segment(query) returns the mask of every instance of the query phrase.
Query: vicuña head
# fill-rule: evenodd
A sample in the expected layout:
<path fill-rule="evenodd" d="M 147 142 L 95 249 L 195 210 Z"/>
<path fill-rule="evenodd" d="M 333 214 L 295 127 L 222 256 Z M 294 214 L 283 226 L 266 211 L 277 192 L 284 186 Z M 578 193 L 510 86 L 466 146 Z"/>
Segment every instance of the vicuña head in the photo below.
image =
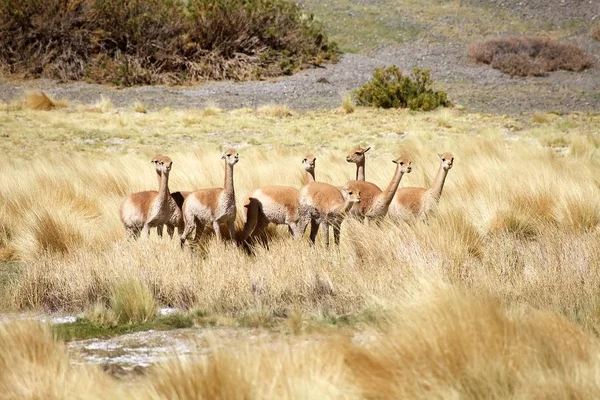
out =
<path fill-rule="evenodd" d="M 345 200 L 346 204 L 349 204 L 360 203 L 361 200 L 360 195 L 360 190 L 356 187 L 355 186 L 350 184 L 351 185 L 347 185 L 342 188 L 342 194 Z"/>
<path fill-rule="evenodd" d="M 438 154 L 442 162 L 442 168 L 446 171 L 450 170 L 451 169 L 453 165 L 454 157 L 452 153 L 448 152 L 443 152 L 445 153 Z"/>
<path fill-rule="evenodd" d="M 224 151 L 221 158 L 225 160 L 227 165 L 235 165 L 239 160 L 239 154 L 235 149 L 231 148 L 228 148 L 224 150 Z"/>
<path fill-rule="evenodd" d="M 365 181 L 365 154 L 371 147 L 364 148 L 357 146 L 348 153 L 346 157 L 346 161 L 350 163 L 355 163 L 357 166 L 356 176 L 356 180 Z"/>
<path fill-rule="evenodd" d="M 412 165 L 412 163 L 409 159 L 404 157 L 401 157 L 394 160 L 392 160 L 392 162 L 398 165 L 402 173 L 410 173 L 412 169 L 411 163 Z"/>
<path fill-rule="evenodd" d="M 155 164 L 155 168 L 158 173 L 162 173 L 167 174 L 170 172 L 173 162 L 172 161 L 168 156 L 163 156 L 159 155 L 155 157 L 154 157 L 152 161 L 151 162 Z"/>
<path fill-rule="evenodd" d="M 370 148 L 371 147 L 363 148 L 359 146 L 358 146 L 354 148 L 347 154 L 346 159 L 347 162 L 353 163 L 357 164 L 364 163 L 365 159 L 365 154 Z"/>
<path fill-rule="evenodd" d="M 303 166 L 306 172 L 306 182 L 313 182 L 317 179 L 315 177 L 315 173 L 316 157 L 310 153 L 305 155 L 304 159 L 302 161 Z"/>

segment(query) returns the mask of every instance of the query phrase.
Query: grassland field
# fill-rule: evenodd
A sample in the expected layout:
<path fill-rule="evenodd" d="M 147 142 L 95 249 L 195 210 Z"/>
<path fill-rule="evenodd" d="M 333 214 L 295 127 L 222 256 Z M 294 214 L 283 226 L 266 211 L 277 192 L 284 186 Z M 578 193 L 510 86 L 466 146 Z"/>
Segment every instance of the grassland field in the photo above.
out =
<path fill-rule="evenodd" d="M 385 398 L 594 399 L 600 391 L 600 112 L 559 111 L 553 106 L 534 111 L 482 113 L 463 106 L 426 112 L 355 107 L 310 110 L 277 103 L 253 108 L 202 106 L 157 107 L 139 92 L 102 88 L 103 98 L 70 97 L 51 111 L 28 110 L 18 96 L 0 106 L 0 316 L 0 398 L 92 399 L 305 398 L 381 399 Z M 404 155 L 412 160 L 413 171 L 403 177 L 400 186 L 430 186 L 439 166 L 438 152 L 451 151 L 455 157 L 436 213 L 424 224 L 388 220 L 366 225 L 350 218 L 343 222 L 340 246 L 324 247 L 320 233 L 315 246 L 291 238 L 285 227 L 270 227 L 270 249 L 256 247 L 254 256 L 206 234 L 197 248 L 180 250 L 178 240 L 152 235 L 139 241 L 127 240 L 117 211 L 126 194 L 158 187 L 151 158 L 162 153 L 174 159 L 169 184 L 171 191 L 223 186 L 222 148 L 230 145 L 239 151 L 241 161 L 233 168 L 239 229 L 243 196 L 256 187 L 273 184 L 300 187 L 304 182 L 301 161 L 307 152 L 316 155 L 316 180 L 341 185 L 355 176 L 355 165 L 345 162 L 346 153 L 356 145 L 368 146 L 366 179 L 385 188 L 396 169 L 391 160 Z M 302 3 L 316 14 L 344 51 L 364 53 L 417 40 L 461 45 L 496 32 L 522 33 L 545 32 L 554 38 L 573 38 L 589 27 L 571 19 L 530 18 L 464 1 L 404 2 L 332 2 L 325 4 L 306 0 Z M 190 338 L 191 355 L 176 354 L 144 370 L 140 376 L 114 377 L 86 361 L 68 342 L 148 330 L 208 331 L 202 342 Z M 509 98 L 537 93 L 541 80 L 512 81 L 505 91 L 451 79 L 438 84 L 445 89 Z M 51 326 L 22 316 L 59 314 L 79 315 L 76 323 Z M 576 90 L 550 79 L 549 90 L 567 98 Z M 162 306 L 178 309 L 173 316 L 159 316 Z"/>
<path fill-rule="evenodd" d="M 563 391 L 585 394 L 598 388 L 588 382 L 598 372 L 599 288 L 600 183 L 597 158 L 600 115 L 589 113 L 537 113 L 524 118 L 471 113 L 460 108 L 444 109 L 428 113 L 360 108 L 347 115 L 331 110 L 299 112 L 280 106 L 225 111 L 215 108 L 140 113 L 130 109 L 116 109 L 108 101 L 48 111 L 34 111 L 6 105 L 0 116 L 3 138 L 0 149 L 10 161 L 0 172 L 1 248 L 3 271 L 1 303 L 5 311 L 55 311 L 81 313 L 101 327 L 154 319 L 156 306 L 174 306 L 186 313 L 197 326 L 262 327 L 312 344 L 282 352 L 265 349 L 264 359 L 248 349 L 222 355 L 252 364 L 239 370 L 241 381 L 256 382 L 246 373 L 263 371 L 265 364 L 287 362 L 280 357 L 315 357 L 321 369 L 308 371 L 312 381 L 334 374 L 346 382 L 317 388 L 324 397 L 368 397 L 380 389 L 373 381 L 347 383 L 348 374 L 364 373 L 365 363 L 385 362 L 386 392 L 382 396 L 430 397 L 433 387 L 403 384 L 407 373 L 423 376 L 433 372 L 405 366 L 406 358 L 438 360 L 411 352 L 432 351 L 452 366 L 437 372 L 434 385 L 442 397 L 455 392 L 477 397 L 477 393 L 496 393 L 498 398 L 517 390 L 532 390 L 530 375 L 512 375 L 499 382 L 466 381 L 490 355 L 480 335 L 496 335 L 488 340 L 506 349 L 540 346 L 521 367 L 553 380 Z M 170 182 L 171 191 L 222 186 L 223 167 L 219 152 L 224 145 L 237 147 L 241 157 L 233 172 L 237 202 L 251 189 L 265 184 L 302 185 L 301 159 L 307 151 L 317 155 L 316 179 L 339 185 L 354 177 L 354 165 L 344 161 L 346 151 L 358 144 L 372 147 L 367 159 L 367 178 L 383 188 L 395 171 L 391 160 L 401 154 L 413 160 L 413 171 L 404 178 L 400 186 L 428 186 L 438 168 L 437 152 L 452 151 L 456 162 L 449 174 L 437 215 L 426 223 L 409 224 L 387 221 L 366 226 L 352 219 L 343 223 L 340 248 L 311 247 L 307 241 L 293 241 L 285 229 L 273 228 L 270 250 L 258 248 L 254 257 L 208 236 L 198 251 L 180 250 L 177 240 L 159 239 L 154 232 L 148 240 L 127 241 L 117 214 L 125 194 L 156 187 L 156 177 L 149 160 L 157 153 L 168 154 L 174 161 Z M 323 351 L 313 347 L 333 336 L 349 337 L 364 330 L 374 332 L 374 343 L 353 343 Z M 304 389 L 279 382 L 266 393 L 251 383 L 247 390 L 258 397 L 295 396 Z M 586 385 L 566 385 L 572 379 L 546 367 L 547 357 L 556 357 L 567 376 L 575 362 Z M 493 374 L 506 373 L 515 356 L 499 350 Z M 197 361 L 204 373 L 224 373 L 211 357 Z M 22 328 L 16 323 L 3 326 L 3 344 L 15 340 L 9 330 Z M 309 379 L 290 365 L 281 379 Z M 505 337 L 506 324 L 529 333 Z M 583 346 L 579 353 L 557 350 L 556 346 Z M 462 362 L 445 359 L 454 348 Z M 380 355 L 372 346 L 389 346 Z M 368 357 L 354 365 L 351 357 Z M 114 301 L 119 289 L 124 300 Z M 270 375 L 261 379 L 278 381 Z"/>

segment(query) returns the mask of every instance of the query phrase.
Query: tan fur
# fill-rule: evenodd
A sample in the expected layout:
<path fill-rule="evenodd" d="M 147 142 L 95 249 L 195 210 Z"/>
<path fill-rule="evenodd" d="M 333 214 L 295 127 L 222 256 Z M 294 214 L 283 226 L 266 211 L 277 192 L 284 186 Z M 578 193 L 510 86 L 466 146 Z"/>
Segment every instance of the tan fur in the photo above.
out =
<path fill-rule="evenodd" d="M 357 217 L 371 219 L 384 217 L 388 211 L 389 206 L 392 201 L 404 173 L 410 173 L 412 168 L 410 160 L 399 158 L 392 161 L 396 164 L 396 170 L 387 188 L 383 191 L 373 183 L 364 181 L 351 181 L 346 184 L 352 184 L 360 190 L 361 196 L 361 202 L 352 207 L 351 214 Z"/>
<path fill-rule="evenodd" d="M 188 194 L 183 203 L 182 211 L 183 213 L 185 228 L 180 238 L 182 248 L 191 231 L 195 229 L 195 240 L 199 240 L 203 232 L 205 226 L 208 225 L 214 230 L 218 240 L 222 239 L 220 224 L 226 224 L 228 228 L 231 240 L 235 240 L 235 232 L 234 225 L 236 214 L 235 195 L 233 181 L 233 166 L 239 161 L 239 154 L 233 149 L 227 149 L 221 158 L 225 160 L 225 175 L 224 188 L 215 188 L 198 190 Z"/>
<path fill-rule="evenodd" d="M 268 239 L 265 230 L 269 223 L 284 225 L 288 225 L 291 234 L 296 237 L 302 236 L 304 231 L 300 231 L 297 224 L 298 220 L 297 205 L 299 191 L 295 188 L 287 186 L 265 186 L 254 190 L 247 195 L 244 201 L 244 227 L 242 232 L 238 236 L 238 242 L 246 241 L 250 238 L 256 239 L 264 245 L 268 247 Z M 315 168 L 316 158 L 311 154 L 307 154 L 302 162 L 306 174 L 305 179 L 309 182 L 314 182 L 315 178 Z"/>
<path fill-rule="evenodd" d="M 356 172 L 356 176 L 355 180 L 360 181 L 365 181 L 366 178 L 365 173 L 365 154 L 371 147 L 364 148 L 357 146 L 348 153 L 346 157 L 346 161 L 351 163 L 355 163 L 357 167 Z"/>
<path fill-rule="evenodd" d="M 347 213 L 354 204 L 361 202 L 361 193 L 357 186 L 352 183 L 347 184 L 341 191 L 336 187 L 326 183 L 318 182 L 312 182 L 303 187 L 300 191 L 298 199 L 298 208 L 300 229 L 304 230 L 310 221 L 311 226 L 310 239 L 314 244 L 320 225 L 324 224 L 324 233 L 325 245 L 329 246 L 329 225 L 333 226 L 335 244 L 339 244 L 341 224 Z M 347 197 L 342 196 L 343 192 Z"/>
<path fill-rule="evenodd" d="M 159 181 L 159 191 L 147 191 L 130 194 L 125 200 L 121 206 L 120 211 L 120 218 L 126 230 L 132 237 L 137 238 L 142 230 L 148 235 L 151 227 L 157 227 L 158 234 L 162 236 L 162 226 L 166 224 L 173 226 L 177 226 L 181 231 L 183 228 L 183 222 L 180 209 L 177 206 L 168 189 L 168 177 L 172 165 L 172 161 L 169 157 L 163 156 L 157 156 L 151 161 L 155 166 L 157 173 L 160 174 Z"/>
<path fill-rule="evenodd" d="M 453 167 L 454 156 L 447 152 L 439 155 L 441 162 L 437 174 L 429 189 L 414 187 L 407 187 L 398 189 L 389 207 L 388 214 L 391 218 L 408 221 L 415 219 L 425 219 L 427 216 L 435 211 L 439 203 L 444 183 L 448 172 Z"/>

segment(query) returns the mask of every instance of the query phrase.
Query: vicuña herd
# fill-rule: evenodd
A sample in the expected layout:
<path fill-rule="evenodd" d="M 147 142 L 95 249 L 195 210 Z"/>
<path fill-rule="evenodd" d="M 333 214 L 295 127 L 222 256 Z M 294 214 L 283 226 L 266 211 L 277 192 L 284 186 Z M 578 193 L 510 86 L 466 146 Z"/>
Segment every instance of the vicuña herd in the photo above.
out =
<path fill-rule="evenodd" d="M 387 215 L 392 219 L 403 220 L 423 220 L 437 207 L 448 171 L 453 167 L 454 156 L 450 153 L 439 154 L 442 163 L 430 188 L 408 187 L 398 188 L 403 175 L 411 172 L 411 161 L 402 157 L 394 160 L 396 170 L 385 190 L 365 180 L 365 154 L 370 148 L 355 147 L 346 157 L 346 162 L 356 163 L 356 179 L 348 181 L 343 187 L 316 181 L 315 172 L 316 157 L 308 153 L 302 161 L 307 183 L 299 190 L 290 186 L 263 186 L 250 191 L 244 198 L 243 207 L 244 227 L 238 232 L 234 229 L 237 211 L 233 175 L 234 166 L 239 160 L 239 153 L 233 149 L 227 149 L 222 156 L 225 166 L 224 187 L 220 188 L 201 189 L 190 192 L 170 192 L 168 184 L 169 175 L 173 162 L 168 156 L 157 156 L 151 161 L 155 166 L 159 184 L 158 191 L 146 191 L 130 194 L 121 205 L 120 218 L 128 234 L 135 239 L 142 233 L 150 235 L 150 228 L 156 227 L 160 237 L 166 224 L 168 236 L 172 237 L 175 227 L 179 231 L 181 248 L 194 229 L 194 240 L 198 241 L 207 226 L 213 230 L 219 240 L 225 235 L 237 245 L 241 244 L 248 245 L 257 242 L 268 248 L 267 226 L 271 223 L 288 226 L 290 234 L 297 239 L 302 238 L 310 223 L 310 239 L 313 244 L 322 224 L 325 244 L 329 246 L 329 227 L 333 227 L 334 243 L 339 244 L 341 222 L 348 216 L 366 221 L 381 219 Z"/>

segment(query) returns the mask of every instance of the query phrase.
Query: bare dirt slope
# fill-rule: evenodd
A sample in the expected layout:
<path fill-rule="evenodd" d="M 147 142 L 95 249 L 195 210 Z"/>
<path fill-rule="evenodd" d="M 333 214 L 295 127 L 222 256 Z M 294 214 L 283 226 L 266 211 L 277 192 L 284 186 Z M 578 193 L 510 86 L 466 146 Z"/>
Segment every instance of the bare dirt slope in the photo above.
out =
<path fill-rule="evenodd" d="M 411 26 L 404 36 L 395 33 L 402 31 L 383 17 L 373 19 L 373 13 L 395 12 L 386 0 L 346 3 L 341 0 L 330 0 L 338 8 L 322 9 L 312 0 L 304 0 L 304 8 L 324 12 L 323 21 L 343 47 L 349 48 L 361 38 L 352 36 L 354 29 L 344 21 L 337 22 L 336 16 L 342 15 L 357 25 L 371 23 L 375 37 L 371 39 L 371 46 L 356 53 L 345 53 L 338 64 L 302 71 L 293 76 L 267 81 L 238 83 L 230 82 L 209 82 L 191 87 L 141 87 L 120 89 L 78 82 L 60 83 L 49 81 L 0 80 L 0 100 L 6 102 L 31 89 L 42 89 L 59 98 L 64 98 L 74 103 L 91 103 L 106 95 L 117 107 L 130 107 L 139 100 L 151 110 L 165 108 L 194 108 L 212 105 L 224 108 L 255 107 L 266 104 L 284 104 L 299 110 L 338 107 L 341 97 L 369 80 L 375 67 L 395 64 L 408 73 L 413 67 L 429 68 L 439 87 L 448 92 L 451 99 L 473 111 L 516 114 L 539 111 L 600 111 L 600 43 L 588 37 L 589 27 L 600 18 L 600 3 L 596 0 L 538 0 L 532 1 L 500 0 L 442 1 L 427 8 L 407 0 L 395 9 Z M 597 58 L 595 67 L 581 73 L 555 72 L 546 77 L 512 78 L 485 65 L 477 64 L 466 55 L 466 48 L 470 41 L 490 36 L 516 33 L 545 34 L 580 45 Z M 502 24 L 493 26 L 496 17 Z M 377 46 L 378 40 L 386 46 Z"/>

